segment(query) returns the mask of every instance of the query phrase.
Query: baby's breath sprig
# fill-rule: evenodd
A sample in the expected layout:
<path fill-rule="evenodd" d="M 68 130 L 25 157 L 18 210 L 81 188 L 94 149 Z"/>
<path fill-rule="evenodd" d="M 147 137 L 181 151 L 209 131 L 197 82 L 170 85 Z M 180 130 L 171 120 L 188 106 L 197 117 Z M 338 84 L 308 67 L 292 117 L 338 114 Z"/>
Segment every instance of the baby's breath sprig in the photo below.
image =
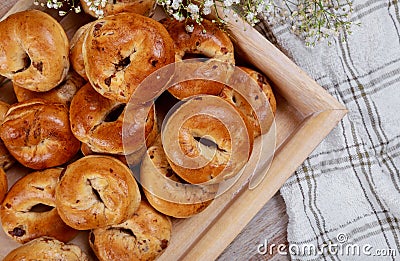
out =
<path fill-rule="evenodd" d="M 78 2 L 80 1 L 78 0 L 65 0 L 61 1 L 57 0 L 49 0 L 45 1 L 35 0 L 33 1 L 34 5 L 39 5 L 43 7 L 48 7 L 46 8 L 52 9 L 59 10 L 58 12 L 60 16 L 65 16 L 68 12 L 73 11 L 76 13 L 80 13 L 81 11 L 81 7 Z"/>
<path fill-rule="evenodd" d="M 156 3 L 164 9 L 165 13 L 173 19 L 186 23 L 186 30 L 191 33 L 194 29 L 194 23 L 201 24 L 204 18 L 214 12 L 214 22 L 221 26 L 225 25 L 229 19 L 228 12 L 231 8 L 235 11 L 233 18 L 235 19 L 241 17 L 251 25 L 255 26 L 261 19 L 266 21 L 272 26 L 277 23 L 290 23 L 292 32 L 305 40 L 307 46 L 313 46 L 318 42 L 327 39 L 329 45 L 331 38 L 339 35 L 343 31 L 351 33 L 350 26 L 351 28 L 350 16 L 353 10 L 352 4 L 352 0 L 156 0 Z M 80 12 L 79 0 L 47 0 L 40 3 L 40 0 L 34 0 L 34 3 L 54 9 L 60 9 L 65 6 L 69 7 L 68 11 L 60 10 L 60 15 L 64 15 L 69 11 Z M 99 18 L 104 16 L 103 9 L 110 0 L 84 0 L 82 4 Z M 222 13 L 218 12 L 222 9 Z"/>

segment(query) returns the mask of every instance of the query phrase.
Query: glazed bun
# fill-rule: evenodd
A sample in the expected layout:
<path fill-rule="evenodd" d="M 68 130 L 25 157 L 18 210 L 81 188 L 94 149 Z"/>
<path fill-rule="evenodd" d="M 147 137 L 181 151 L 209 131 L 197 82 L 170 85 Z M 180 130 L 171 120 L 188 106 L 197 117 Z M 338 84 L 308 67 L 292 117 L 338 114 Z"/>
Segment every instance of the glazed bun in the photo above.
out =
<path fill-rule="evenodd" d="M 150 74 L 160 68 L 166 65 L 174 62 L 174 48 L 173 41 L 164 27 L 158 22 L 150 18 L 132 13 L 118 13 L 98 20 L 91 25 L 85 39 L 83 47 L 83 55 L 85 68 L 87 76 L 94 89 L 106 98 L 120 102 L 127 103 L 139 84 Z"/>
<path fill-rule="evenodd" d="M 55 188 L 58 182 L 58 179 L 63 169 L 59 168 L 52 168 L 46 170 L 31 173 L 18 180 L 11 188 L 3 202 L 0 211 L 1 220 L 3 229 L 8 236 L 20 243 L 25 243 L 33 239 L 44 236 L 52 237 L 64 242 L 67 242 L 77 235 L 77 231 L 68 226 L 63 222 L 58 214 L 55 204 Z"/>
<path fill-rule="evenodd" d="M 172 225 L 170 219 L 152 208 L 147 202 L 142 201 L 134 216 L 122 223 L 104 228 L 93 229 L 90 233 L 89 238 L 89 244 L 100 261 L 110 261 L 117 260 L 121 261 L 142 260 L 155 260 L 158 256 L 162 254 L 163 250 L 168 246 L 171 236 Z"/>
<path fill-rule="evenodd" d="M 36 10 L 29 10 L 13 14 L 0 23 L 0 62 L 0 74 L 10 79 L 16 84 L 24 88 L 34 91 L 47 91 L 55 87 L 63 81 L 69 69 L 69 61 L 68 57 L 69 49 L 69 42 L 66 33 L 59 23 L 49 15 L 43 12 Z"/>
<path fill-rule="evenodd" d="M 66 244 L 57 240 L 53 238 L 47 237 L 41 237 L 30 242 L 11 251 L 2 261 L 14 261 L 37 260 L 51 260 L 74 261 L 87 261 L 89 260 L 87 256 L 78 246 L 71 244 Z"/>
<path fill-rule="evenodd" d="M 159 137 L 157 142 L 149 148 L 141 164 L 140 171 L 140 181 L 143 187 L 144 193 L 150 204 L 158 211 L 166 215 L 177 218 L 186 218 L 202 212 L 205 208 L 209 206 L 215 196 L 218 189 L 218 185 L 206 186 L 201 186 L 185 184 L 181 178 L 173 171 L 167 159 L 161 144 L 161 137 Z"/>
<path fill-rule="evenodd" d="M 70 54 L 69 54 L 71 65 L 76 72 L 83 78 L 87 81 L 87 77 L 85 69 L 83 57 L 82 50 L 83 45 L 86 34 L 89 28 L 93 22 L 92 23 L 88 23 L 80 27 L 75 33 L 72 38 L 70 42 Z"/>
<path fill-rule="evenodd" d="M 59 182 L 56 188 L 56 205 L 59 213 L 64 222 L 75 229 L 84 230 L 104 227 L 120 223 L 132 217 L 139 205 L 141 197 L 138 186 L 129 168 L 118 160 L 109 156 L 91 155 L 82 158 L 68 165 Z"/>
<path fill-rule="evenodd" d="M 68 113 L 68 109 L 65 105 L 40 99 L 31 99 L 11 106 L 6 115 L 3 123 L 0 127 L 0 136 L 7 148 L 17 161 L 27 167 L 34 169 L 44 169 L 60 165 L 65 163 L 72 159 L 79 149 L 80 143 L 73 135 L 70 128 Z"/>

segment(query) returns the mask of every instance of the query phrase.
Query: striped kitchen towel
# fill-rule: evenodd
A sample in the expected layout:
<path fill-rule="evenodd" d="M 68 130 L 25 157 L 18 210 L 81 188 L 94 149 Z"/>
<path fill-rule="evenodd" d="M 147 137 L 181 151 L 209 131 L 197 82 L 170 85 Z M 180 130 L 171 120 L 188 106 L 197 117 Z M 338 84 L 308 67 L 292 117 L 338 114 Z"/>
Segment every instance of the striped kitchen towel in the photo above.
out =
<path fill-rule="evenodd" d="M 303 42 L 291 33 L 289 23 L 271 28 L 273 37 L 280 47 L 285 50 L 292 59 L 322 86 L 348 108 L 349 113 L 286 183 L 280 191 L 285 201 L 289 218 L 288 233 L 289 250 L 292 260 L 400 260 L 400 82 L 400 17 L 398 0 L 354 0 L 352 21 L 360 21 L 361 26 L 353 26 L 353 34 L 341 34 L 345 42 L 336 39 L 330 47 L 325 43 L 320 43 L 314 48 L 306 48 Z"/>

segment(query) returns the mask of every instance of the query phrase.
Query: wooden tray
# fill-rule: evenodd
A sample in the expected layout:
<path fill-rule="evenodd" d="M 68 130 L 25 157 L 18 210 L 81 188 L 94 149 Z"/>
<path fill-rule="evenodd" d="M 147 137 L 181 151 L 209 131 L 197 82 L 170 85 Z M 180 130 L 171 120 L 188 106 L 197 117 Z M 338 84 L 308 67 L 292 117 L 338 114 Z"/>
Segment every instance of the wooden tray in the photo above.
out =
<path fill-rule="evenodd" d="M 170 244 L 159 260 L 176 260 L 180 259 L 195 260 L 209 260 L 216 259 L 220 254 L 234 239 L 246 225 L 279 189 L 288 178 L 313 150 L 347 113 L 347 109 L 331 96 L 320 86 L 252 27 L 241 21 L 230 20 L 229 27 L 229 32 L 235 44 L 238 55 L 256 67 L 272 80 L 277 100 L 276 127 L 276 151 L 273 160 L 265 178 L 255 189 L 248 189 L 249 175 L 243 175 L 229 190 L 219 197 L 203 212 L 191 218 L 173 221 L 173 232 Z M 82 14 L 78 15 L 71 13 L 60 21 L 70 38 L 80 25 L 87 22 L 89 18 Z M 5 16 L 15 12 L 37 7 L 32 5 L 33 0 L 20 0 Z M 59 20 L 56 13 L 49 12 Z M 73 241 L 87 240 L 84 237 Z M 0 236 L 0 241 L 9 240 L 4 238 Z"/>

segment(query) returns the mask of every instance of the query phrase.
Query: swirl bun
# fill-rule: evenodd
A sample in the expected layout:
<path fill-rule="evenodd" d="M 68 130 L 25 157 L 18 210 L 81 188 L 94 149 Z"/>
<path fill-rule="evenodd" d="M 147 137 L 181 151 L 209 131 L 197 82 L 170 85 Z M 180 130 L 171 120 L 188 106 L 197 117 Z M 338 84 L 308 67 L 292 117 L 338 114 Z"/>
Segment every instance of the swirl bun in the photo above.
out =
<path fill-rule="evenodd" d="M 30 10 L 13 14 L 0 23 L 0 74 L 11 79 L 16 84 L 24 88 L 34 91 L 47 91 L 55 87 L 63 81 L 69 69 L 69 59 L 68 61 L 69 45 L 67 35 L 59 23 L 49 15 L 43 12 L 36 10 Z"/>
<path fill-rule="evenodd" d="M 155 260 L 158 256 L 162 254 L 163 250 L 167 247 L 171 237 L 172 224 L 169 218 L 159 213 L 155 210 L 145 201 L 141 201 L 138 209 L 133 217 L 120 224 L 104 228 L 93 229 L 90 233 L 89 238 L 89 242 L 91 247 L 100 261 L 110 261 L 117 260 L 121 261 L 142 260 Z"/>
<path fill-rule="evenodd" d="M 173 41 L 163 26 L 158 22 L 150 18 L 132 13 L 119 13 L 96 21 L 90 27 L 83 45 L 83 55 L 86 73 L 90 82 L 97 92 L 107 98 L 121 102 L 127 103 L 137 87 L 149 74 L 166 65 L 174 62 L 174 51 Z"/>
<path fill-rule="evenodd" d="M 64 222 L 75 229 L 84 230 L 104 227 L 120 223 L 132 217 L 139 205 L 141 197 L 138 186 L 129 168 L 121 162 L 113 157 L 96 155 L 91 155 L 82 158 L 68 165 L 57 186 L 55 194 L 58 211 Z"/>
<path fill-rule="evenodd" d="M 17 248 L 10 252 L 2 261 L 14 261 L 37 260 L 51 260 L 74 261 L 87 261 L 89 260 L 87 256 L 78 246 L 71 244 L 66 244 L 57 240 L 53 238 L 47 237 L 43 237 L 36 239 L 29 242 L 24 245 Z"/>
<path fill-rule="evenodd" d="M 6 116 L 3 123 L 0 127 L 0 136 L 7 148 L 17 161 L 27 167 L 34 169 L 44 169 L 60 165 L 69 161 L 79 151 L 80 143 L 71 132 L 68 115 L 68 110 L 65 105 L 40 99 L 33 99 L 11 106 Z"/>
<path fill-rule="evenodd" d="M 63 242 L 67 242 L 73 238 L 78 232 L 66 225 L 61 219 L 55 206 L 55 198 L 54 194 L 58 179 L 62 171 L 62 168 L 54 168 L 32 173 L 25 176 L 14 184 L 11 188 L 3 202 L 0 212 L 3 229 L 8 236 L 20 243 L 25 243 L 33 239 L 44 236 L 48 236 L 53 237 Z"/>

